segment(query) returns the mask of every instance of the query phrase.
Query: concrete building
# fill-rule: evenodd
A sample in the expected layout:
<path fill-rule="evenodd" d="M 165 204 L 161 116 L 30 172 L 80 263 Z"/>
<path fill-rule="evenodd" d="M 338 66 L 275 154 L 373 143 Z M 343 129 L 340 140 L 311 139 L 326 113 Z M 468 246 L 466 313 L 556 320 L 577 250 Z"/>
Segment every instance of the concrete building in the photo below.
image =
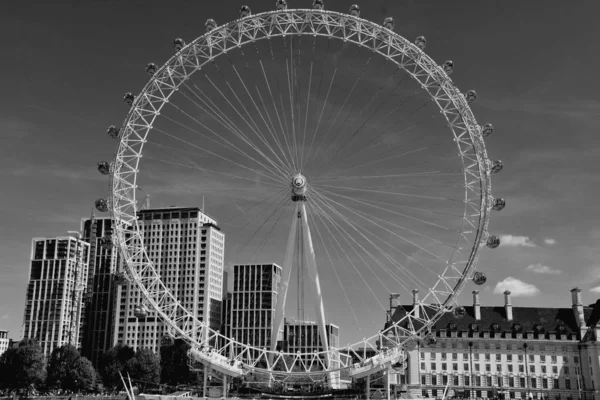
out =
<path fill-rule="evenodd" d="M 24 338 L 33 338 L 37 339 L 45 355 L 49 356 L 54 348 L 70 343 L 76 347 L 81 349 L 81 337 L 82 317 L 84 310 L 82 299 L 87 285 L 88 276 L 89 244 L 81 239 L 71 236 L 52 238 L 34 238 L 32 242 L 31 261 L 24 316 Z"/>
<path fill-rule="evenodd" d="M 145 246 L 149 256 L 165 285 L 178 299 L 184 307 L 215 330 L 219 330 L 221 326 L 221 309 L 223 297 L 224 247 L 225 237 L 215 221 L 196 207 L 182 208 L 168 207 L 170 208 L 148 209 L 138 212 L 138 218 L 142 223 Z M 115 342 L 123 343 L 137 349 L 143 347 L 158 353 L 162 337 L 167 333 L 165 324 L 152 312 L 147 313 L 146 318 L 135 318 L 134 309 L 142 304 L 142 295 L 132 284 L 118 286 L 116 296 L 116 309 L 117 317 L 114 334 Z"/>
<path fill-rule="evenodd" d="M 504 306 L 481 306 L 478 291 L 473 291 L 473 305 L 465 307 L 467 315 L 458 319 L 451 313 L 446 314 L 436 323 L 431 332 L 435 339 L 435 343 L 424 343 L 409 351 L 406 370 L 398 377 L 397 383 L 411 393 L 431 397 L 441 397 L 448 382 L 450 395 L 454 395 L 474 398 L 492 398 L 501 392 L 510 398 L 564 399 L 599 399 L 598 386 L 600 382 L 600 345 L 596 342 L 600 329 L 600 301 L 585 307 L 582 302 L 580 288 L 571 290 L 572 307 L 558 308 L 514 307 L 509 290 L 504 293 Z M 387 317 L 392 320 L 398 320 L 413 308 L 418 292 L 415 292 L 412 304 L 394 304 L 393 300 Z M 391 376 L 391 384 L 396 379 Z"/>
<path fill-rule="evenodd" d="M 10 341 L 8 337 L 8 331 L 4 330 L 0 330 L 0 357 L 9 347 Z"/>
<path fill-rule="evenodd" d="M 281 278 L 281 267 L 276 264 L 243 264 L 233 266 L 233 290 L 231 294 L 230 311 L 230 319 L 227 326 L 230 337 L 242 343 L 261 348 L 270 348 L 271 334 L 279 285 Z M 241 348 L 234 348 L 234 353 L 239 354 Z"/>
<path fill-rule="evenodd" d="M 285 318 L 284 327 L 283 343 L 284 351 L 292 353 L 311 353 L 323 351 L 323 347 L 319 333 L 317 322 L 311 321 L 300 321 Z M 339 347 L 339 327 L 333 324 L 326 324 L 328 347 Z"/>
<path fill-rule="evenodd" d="M 100 364 L 104 353 L 112 347 L 115 316 L 115 302 L 116 286 L 114 277 L 116 273 L 119 260 L 118 249 L 112 246 L 112 219 L 108 217 L 97 218 L 93 215 L 91 219 L 81 219 L 81 230 L 83 234 L 83 239 L 90 244 L 90 257 L 84 322 L 82 348 L 82 355 L 88 358 L 97 369 Z"/>

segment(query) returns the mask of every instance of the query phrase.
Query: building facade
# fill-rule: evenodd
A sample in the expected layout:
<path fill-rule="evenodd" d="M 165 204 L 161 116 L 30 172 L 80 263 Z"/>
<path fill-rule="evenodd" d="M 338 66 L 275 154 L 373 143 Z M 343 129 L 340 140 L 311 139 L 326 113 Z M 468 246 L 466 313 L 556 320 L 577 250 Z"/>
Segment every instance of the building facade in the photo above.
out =
<path fill-rule="evenodd" d="M 9 347 L 10 341 L 8 337 L 8 331 L 4 330 L 0 330 L 0 357 Z"/>
<path fill-rule="evenodd" d="M 83 234 L 83 239 L 90 244 L 90 255 L 87 294 L 85 298 L 85 313 L 82 346 L 82 355 L 88 358 L 97 369 L 100 364 L 104 353 L 112 347 L 115 316 L 115 298 L 116 290 L 115 277 L 119 260 L 118 249 L 112 245 L 112 219 L 108 217 L 97 218 L 93 215 L 92 218 L 81 220 L 81 230 Z"/>
<path fill-rule="evenodd" d="M 242 343 L 260 348 L 270 348 L 272 327 L 274 319 L 275 308 L 281 276 L 281 267 L 276 264 L 242 264 L 233 266 L 233 287 L 230 304 L 230 318 L 226 326 L 230 337 Z M 238 346 L 234 348 L 234 354 L 239 354 L 242 349 Z"/>
<path fill-rule="evenodd" d="M 138 218 L 142 223 L 144 244 L 150 258 L 165 285 L 184 307 L 213 329 L 219 330 L 221 326 L 221 309 L 223 297 L 224 249 L 225 236 L 220 230 L 216 221 L 200 211 L 198 207 L 186 208 L 171 208 L 148 209 L 138 212 Z M 167 333 L 167 326 L 150 310 L 143 319 L 135 316 L 135 308 L 143 305 L 141 293 L 133 283 L 117 286 L 116 295 L 116 321 L 114 331 L 114 344 L 123 343 L 135 348 L 148 348 L 158 354 L 162 337 Z"/>
<path fill-rule="evenodd" d="M 422 342 L 414 349 L 407 352 L 406 370 L 402 372 L 400 377 L 389 377 L 404 385 L 405 390 L 427 397 L 441 397 L 448 386 L 449 396 L 480 398 L 494 398 L 501 392 L 508 398 L 526 398 L 567 400 L 600 398 L 597 389 L 600 378 L 600 348 L 594 339 L 596 325 L 600 317 L 600 303 L 583 306 L 580 289 L 572 289 L 572 304 L 571 308 L 547 308 L 513 307 L 510 292 L 505 291 L 505 306 L 485 307 L 480 305 L 478 291 L 473 291 L 473 305 L 466 308 L 466 316 L 457 319 L 452 313 L 445 314 L 430 331 L 435 339 L 428 343 Z M 388 313 L 388 319 L 397 320 L 412 309 L 418 296 L 417 291 L 411 305 L 395 305 Z"/>
<path fill-rule="evenodd" d="M 307 353 L 311 354 L 315 352 L 319 352 L 324 350 L 318 328 L 317 322 L 311 321 L 300 321 L 285 318 L 284 323 L 284 331 L 283 340 L 285 351 L 292 353 Z M 326 324 L 327 335 L 327 339 L 329 347 L 334 347 L 339 348 L 339 327 L 333 324 Z"/>
<path fill-rule="evenodd" d="M 32 245 L 29 281 L 26 294 L 26 300 L 24 316 L 24 338 L 33 338 L 37 339 L 45 355 L 49 356 L 54 348 L 69 344 L 81 349 L 83 311 L 84 310 L 82 298 L 85 294 L 88 278 L 89 244 L 77 237 L 69 236 L 51 238 L 33 238 Z"/>

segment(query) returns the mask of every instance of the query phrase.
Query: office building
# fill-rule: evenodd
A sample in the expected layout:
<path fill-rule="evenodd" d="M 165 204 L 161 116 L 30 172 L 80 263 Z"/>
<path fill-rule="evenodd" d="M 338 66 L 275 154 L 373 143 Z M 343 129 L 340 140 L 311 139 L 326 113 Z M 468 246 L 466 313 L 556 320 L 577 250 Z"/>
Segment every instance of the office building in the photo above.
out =
<path fill-rule="evenodd" d="M 8 336 L 8 331 L 4 330 L 0 330 L 0 356 L 9 348 L 9 344 L 10 342 Z"/>
<path fill-rule="evenodd" d="M 82 355 L 88 358 L 97 369 L 100 364 L 104 353 L 112 347 L 115 315 L 115 297 L 116 291 L 115 276 L 119 259 L 118 250 L 112 243 L 112 228 L 113 220 L 109 217 L 98 218 L 93 215 L 91 219 L 82 219 L 81 224 L 81 230 L 83 234 L 83 239 L 90 244 L 90 253 L 87 295 L 85 299 L 85 312 L 82 348 Z"/>
<path fill-rule="evenodd" d="M 139 212 L 138 217 L 142 227 L 145 247 L 151 260 L 163 283 L 185 308 L 213 329 L 217 330 L 221 328 L 221 309 L 223 297 L 224 248 L 225 236 L 220 230 L 216 221 L 195 207 L 187 208 L 168 207 L 170 208 L 147 209 Z M 136 317 L 135 308 L 143 305 L 141 293 L 133 283 L 117 286 L 116 301 L 116 320 L 114 333 L 115 343 L 123 343 L 136 348 L 148 348 L 158 353 L 162 337 L 167 333 L 165 325 L 150 309 L 143 318 Z"/>
<path fill-rule="evenodd" d="M 31 261 L 24 316 L 24 338 L 33 338 L 37 339 L 45 355 L 49 356 L 54 348 L 69 344 L 81 349 L 81 338 L 82 316 L 84 311 L 82 299 L 87 285 L 88 276 L 89 244 L 74 235 L 52 238 L 34 238 L 32 242 Z"/>
<path fill-rule="evenodd" d="M 276 264 L 242 264 L 233 266 L 233 290 L 231 294 L 231 305 L 230 318 L 227 330 L 232 338 L 242 343 L 260 348 L 270 348 L 271 334 L 279 285 L 281 278 L 281 267 Z M 239 346 L 233 349 L 236 355 L 242 350 Z"/>
<path fill-rule="evenodd" d="M 478 291 L 473 291 L 473 305 L 465 307 L 466 315 L 458 319 L 451 313 L 445 314 L 434 326 L 430 334 L 436 339 L 428 343 L 424 341 L 413 350 L 408 351 L 407 366 L 397 383 L 409 392 L 434 398 L 442 396 L 445 388 L 449 383 L 449 396 L 461 396 L 475 398 L 492 398 L 501 393 L 510 398 L 563 399 L 599 399 L 600 395 L 597 390 L 600 382 L 600 345 L 596 342 L 600 329 L 597 325 L 600 318 L 600 301 L 587 307 L 583 305 L 580 288 L 571 290 L 572 307 L 558 308 L 516 307 L 512 305 L 511 293 L 506 290 L 504 306 L 481 306 Z M 413 304 L 400 305 L 398 298 L 394 300 L 387 317 L 397 321 L 411 311 L 418 299 L 418 292 L 414 291 Z"/>

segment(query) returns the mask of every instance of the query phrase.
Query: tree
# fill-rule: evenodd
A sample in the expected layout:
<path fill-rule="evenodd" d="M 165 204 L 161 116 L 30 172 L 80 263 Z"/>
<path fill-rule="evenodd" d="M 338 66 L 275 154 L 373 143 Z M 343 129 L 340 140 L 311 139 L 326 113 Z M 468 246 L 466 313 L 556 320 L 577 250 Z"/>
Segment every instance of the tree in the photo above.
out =
<path fill-rule="evenodd" d="M 96 376 L 96 372 L 90 360 L 84 357 L 80 357 L 75 362 L 72 369 L 70 369 L 68 377 L 73 391 L 81 391 L 90 392 L 95 390 Z"/>
<path fill-rule="evenodd" d="M 144 348 L 140 348 L 130 360 L 126 363 L 125 370 L 130 375 L 131 379 L 136 381 L 137 386 L 141 392 L 157 386 L 160 382 L 161 367 L 159 358 L 149 349 Z"/>
<path fill-rule="evenodd" d="M 168 342 L 163 344 L 160 349 L 160 359 L 161 371 L 160 382 L 172 386 L 176 386 L 180 384 L 186 384 L 193 383 L 194 379 L 193 375 L 190 370 L 188 362 L 188 350 L 190 349 L 190 345 L 181 339 L 177 339 L 173 342 Z"/>
<path fill-rule="evenodd" d="M 103 357 L 101 371 L 101 375 L 103 379 L 104 385 L 114 391 L 118 388 L 123 387 L 119 373 L 124 372 L 127 362 L 134 358 L 135 352 L 131 347 L 122 344 L 118 344 L 106 352 Z"/>
<path fill-rule="evenodd" d="M 15 366 L 17 354 L 18 349 L 14 347 L 9 347 L 0 357 L 0 390 L 7 391 L 9 396 L 13 391 L 19 389 L 16 385 L 16 370 Z"/>
<path fill-rule="evenodd" d="M 48 365 L 48 374 L 46 382 L 49 387 L 58 388 L 75 392 L 84 391 L 88 392 L 93 391 L 96 378 L 96 373 L 90 361 L 86 358 L 81 356 L 75 347 L 71 345 L 64 345 L 53 350 Z"/>
<path fill-rule="evenodd" d="M 73 368 L 75 363 L 79 360 L 80 354 L 74 346 L 68 344 L 63 346 L 55 348 L 52 352 L 48 364 L 48 373 L 46 381 L 49 388 L 57 388 L 71 390 L 69 379 L 70 372 Z"/>
<path fill-rule="evenodd" d="M 13 359 L 12 367 L 14 370 L 14 376 L 16 388 L 21 389 L 25 389 L 26 394 L 29 394 L 30 390 L 35 388 L 39 385 L 44 382 L 46 374 L 46 362 L 41 348 L 35 339 L 23 339 L 19 344 Z"/>

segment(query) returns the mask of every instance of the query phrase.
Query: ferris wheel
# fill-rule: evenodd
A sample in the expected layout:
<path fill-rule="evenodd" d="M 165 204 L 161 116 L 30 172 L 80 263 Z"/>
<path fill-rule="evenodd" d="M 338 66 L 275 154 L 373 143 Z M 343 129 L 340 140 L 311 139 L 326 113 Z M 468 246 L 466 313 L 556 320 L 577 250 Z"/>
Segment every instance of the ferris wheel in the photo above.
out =
<path fill-rule="evenodd" d="M 276 10 L 255 14 L 245 5 L 236 20 L 220 26 L 212 19 L 206 20 L 206 33 L 189 43 L 175 38 L 175 54 L 161 66 L 151 63 L 145 67 L 150 79 L 137 95 L 126 93 L 124 100 L 131 107 L 121 128 L 111 126 L 107 133 L 119 142 L 115 161 L 98 163 L 100 172 L 111 177 L 111 197 L 95 202 L 100 211 L 111 211 L 115 224 L 112 242 L 120 249 L 126 272 L 120 279 L 135 283 L 144 297 L 139 309 L 154 312 L 169 327 L 168 331 L 192 344 L 191 356 L 230 377 L 258 370 L 274 375 L 325 375 L 343 371 L 356 379 L 404 359 L 407 349 L 436 340 L 429 332 L 446 312 L 460 319 L 466 312 L 459 304 L 459 296 L 466 284 L 483 285 L 487 277 L 474 269 L 481 249 L 498 247 L 500 238 L 488 234 L 490 212 L 504 208 L 504 199 L 492 197 L 490 176 L 503 168 L 502 162 L 489 160 L 483 139 L 493 133 L 492 124 L 479 125 L 470 107 L 478 95 L 472 89 L 463 94 L 450 77 L 455 68 L 452 60 L 438 64 L 424 52 L 427 42 L 422 35 L 412 42 L 396 33 L 394 20 L 388 16 L 381 25 L 361 18 L 359 7 L 353 4 L 347 14 L 324 9 L 323 0 L 314 0 L 312 9 L 288 9 L 285 0 L 277 0 Z M 149 249 L 138 214 L 142 205 L 142 191 L 167 204 L 206 201 L 225 237 L 225 265 L 275 263 L 281 268 L 270 333 L 261 347 L 211 328 L 171 292 Z M 315 320 L 321 349 L 305 353 L 276 348 L 282 325 L 291 317 Z M 409 293 L 413 306 L 391 312 L 383 304 L 391 293 Z M 348 345 L 331 340 L 329 324 L 340 325 L 340 340 L 353 339 Z"/>

